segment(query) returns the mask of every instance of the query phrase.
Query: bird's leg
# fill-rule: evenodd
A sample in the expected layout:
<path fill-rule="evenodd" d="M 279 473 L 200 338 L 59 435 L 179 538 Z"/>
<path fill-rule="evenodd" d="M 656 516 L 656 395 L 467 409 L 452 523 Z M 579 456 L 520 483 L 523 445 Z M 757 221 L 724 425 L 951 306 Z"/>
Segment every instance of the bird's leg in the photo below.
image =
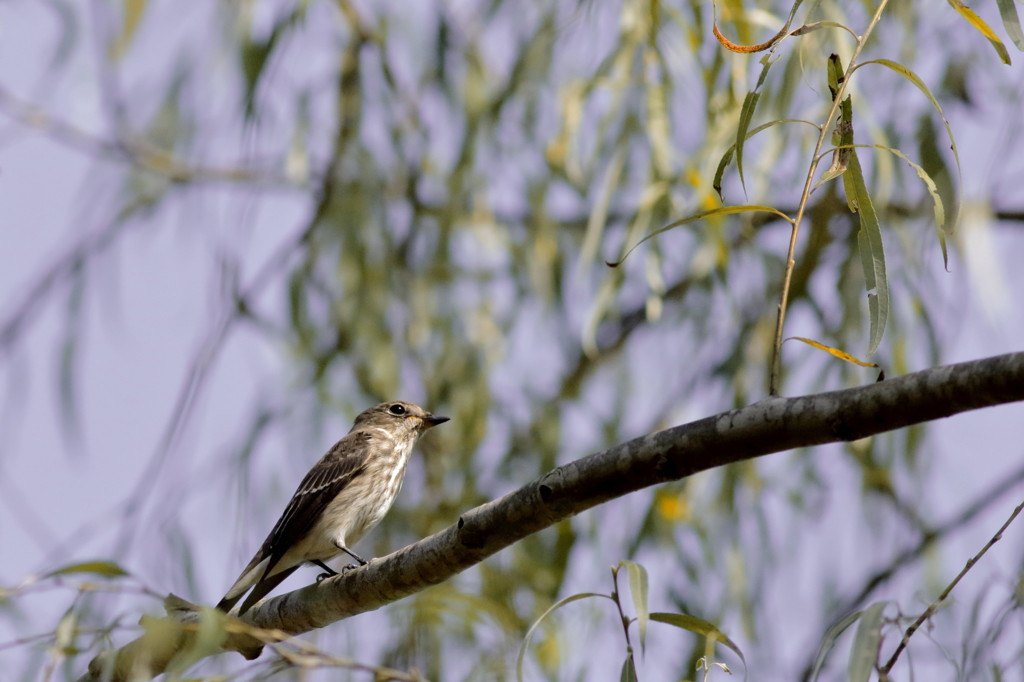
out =
<path fill-rule="evenodd" d="M 353 564 L 347 565 L 342 569 L 342 573 L 344 573 L 354 569 L 360 566 L 365 566 L 368 562 L 344 546 L 336 542 L 334 543 L 340 550 L 359 562 L 358 566 Z"/>
<path fill-rule="evenodd" d="M 327 578 L 332 577 L 339 574 L 320 560 L 313 560 L 310 562 L 316 565 L 325 570 L 325 572 L 317 576 L 316 581 L 318 583 Z"/>

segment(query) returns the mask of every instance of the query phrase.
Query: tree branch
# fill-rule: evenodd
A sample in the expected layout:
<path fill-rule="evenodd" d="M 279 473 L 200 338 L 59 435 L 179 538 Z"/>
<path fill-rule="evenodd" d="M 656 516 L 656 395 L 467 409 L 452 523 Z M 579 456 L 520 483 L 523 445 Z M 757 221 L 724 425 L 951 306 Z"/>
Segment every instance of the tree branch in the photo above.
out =
<path fill-rule="evenodd" d="M 264 601 L 247 613 L 242 621 L 264 631 L 277 630 L 285 636 L 297 635 L 383 606 L 447 580 L 519 540 L 602 503 L 656 484 L 678 479 L 716 467 L 790 449 L 856 439 L 984 407 L 1024 400 L 1024 351 L 923 371 L 861 387 L 795 398 L 771 397 L 749 406 L 637 438 L 557 468 L 513 492 L 466 512 L 451 527 L 354 571 Z M 151 676 L 163 672 L 175 652 L 169 647 L 145 651 L 140 638 L 121 649 L 96 656 L 79 682 L 106 680 L 119 681 L 138 674 L 140 659 Z M 255 659 L 263 644 L 251 635 L 236 632 L 229 634 L 222 647 Z M 197 624 L 200 611 L 179 608 L 170 616 L 179 622 Z"/>

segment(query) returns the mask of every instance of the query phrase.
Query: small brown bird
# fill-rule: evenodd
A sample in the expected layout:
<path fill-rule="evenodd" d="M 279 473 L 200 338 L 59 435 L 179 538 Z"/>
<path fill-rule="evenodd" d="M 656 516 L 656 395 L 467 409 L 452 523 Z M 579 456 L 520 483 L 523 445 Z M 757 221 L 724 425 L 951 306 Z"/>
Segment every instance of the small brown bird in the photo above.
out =
<path fill-rule="evenodd" d="M 337 574 L 324 563 L 344 552 L 364 566 L 367 562 L 348 549 L 380 522 L 392 505 L 403 483 L 408 461 L 417 438 L 429 428 L 448 421 L 448 417 L 436 416 L 411 403 L 397 401 L 379 404 L 359 414 L 350 432 L 327 452 L 306 475 L 264 543 L 216 607 L 226 613 L 252 588 L 237 614 L 242 615 L 305 562 L 313 563 L 332 575 Z"/>

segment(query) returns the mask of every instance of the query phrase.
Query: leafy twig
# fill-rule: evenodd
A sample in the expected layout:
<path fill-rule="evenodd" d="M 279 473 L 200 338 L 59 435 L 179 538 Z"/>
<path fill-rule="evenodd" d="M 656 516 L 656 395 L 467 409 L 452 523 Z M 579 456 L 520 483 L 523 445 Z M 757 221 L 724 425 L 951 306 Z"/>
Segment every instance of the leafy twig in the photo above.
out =
<path fill-rule="evenodd" d="M 792 227 L 778 309 L 770 372 L 769 395 L 778 395 L 781 372 L 781 351 L 785 318 L 795 261 L 796 242 L 809 199 L 823 146 L 831 128 L 829 122 L 834 120 L 843 101 L 849 78 L 840 81 L 834 94 L 832 105 L 822 126 L 813 152 L 796 214 Z M 848 65 L 847 72 L 852 71 L 867 41 L 877 25 L 889 1 L 881 0 L 867 28 L 859 38 Z"/>

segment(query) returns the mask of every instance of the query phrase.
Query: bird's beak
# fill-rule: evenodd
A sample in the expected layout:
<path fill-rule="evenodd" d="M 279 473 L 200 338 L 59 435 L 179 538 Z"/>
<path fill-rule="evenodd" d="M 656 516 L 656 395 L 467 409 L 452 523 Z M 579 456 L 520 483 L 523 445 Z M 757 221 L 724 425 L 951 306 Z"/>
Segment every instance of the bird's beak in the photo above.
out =
<path fill-rule="evenodd" d="M 446 422 L 450 420 L 450 418 L 446 416 L 436 416 L 432 414 L 428 413 L 422 419 L 425 424 L 429 428 L 439 425 Z"/>

